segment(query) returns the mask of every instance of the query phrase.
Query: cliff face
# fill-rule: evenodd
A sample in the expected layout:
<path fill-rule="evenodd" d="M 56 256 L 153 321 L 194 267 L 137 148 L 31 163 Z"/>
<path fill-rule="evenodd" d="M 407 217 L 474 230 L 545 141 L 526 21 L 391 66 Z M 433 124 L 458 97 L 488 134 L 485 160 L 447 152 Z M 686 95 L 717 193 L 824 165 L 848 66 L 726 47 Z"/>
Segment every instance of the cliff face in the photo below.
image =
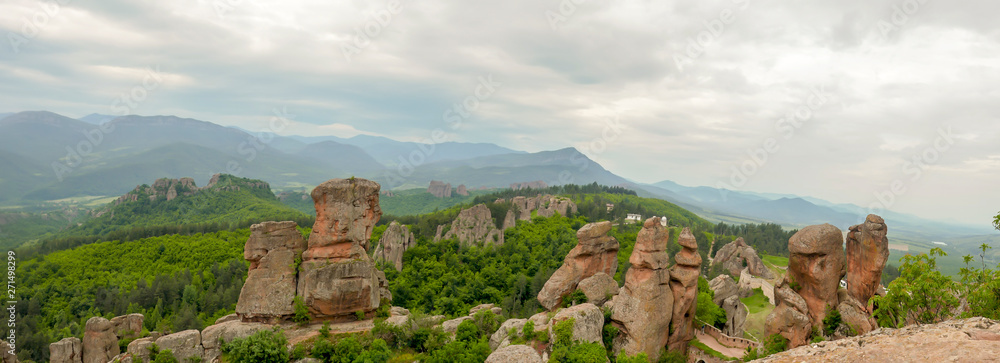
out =
<path fill-rule="evenodd" d="M 878 329 L 864 335 L 833 341 L 827 341 L 800 347 L 776 354 L 755 362 L 779 363 L 808 362 L 996 362 L 1000 354 L 1000 322 L 980 317 L 961 320 L 955 320 L 929 325 L 915 325 L 897 329 Z"/>

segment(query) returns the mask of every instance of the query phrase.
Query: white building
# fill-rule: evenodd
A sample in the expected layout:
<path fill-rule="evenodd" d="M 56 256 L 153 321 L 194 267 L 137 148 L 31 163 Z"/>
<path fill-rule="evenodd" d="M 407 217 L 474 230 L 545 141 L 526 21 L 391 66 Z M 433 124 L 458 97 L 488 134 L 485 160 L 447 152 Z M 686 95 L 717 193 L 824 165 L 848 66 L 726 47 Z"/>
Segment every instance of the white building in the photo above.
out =
<path fill-rule="evenodd" d="M 630 213 L 625 217 L 626 221 L 640 221 L 642 218 L 641 214 L 636 214 Z"/>

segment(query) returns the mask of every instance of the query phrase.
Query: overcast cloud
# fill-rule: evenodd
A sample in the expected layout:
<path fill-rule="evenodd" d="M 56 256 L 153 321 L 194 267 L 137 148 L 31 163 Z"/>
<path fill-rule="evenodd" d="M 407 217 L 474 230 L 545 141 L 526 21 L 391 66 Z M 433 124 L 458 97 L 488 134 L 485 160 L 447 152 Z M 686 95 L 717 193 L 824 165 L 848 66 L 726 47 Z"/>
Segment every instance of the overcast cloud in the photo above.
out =
<path fill-rule="evenodd" d="M 164 81 L 131 111 L 142 115 L 171 114 L 256 130 L 265 129 L 274 108 L 286 108 L 296 122 L 281 134 L 382 135 L 402 140 L 426 140 L 434 128 L 444 128 L 452 141 L 487 142 L 531 152 L 575 146 L 612 171 L 639 182 L 675 181 L 687 185 L 727 186 L 733 189 L 806 195 L 867 206 L 879 202 L 893 210 L 933 218 L 986 225 L 1000 206 L 1000 34 L 997 1 L 677 1 L 405 1 L 397 9 L 382 1 L 299 1 L 229 0 L 135 1 L 55 1 L 5 0 L 0 7 L 0 111 L 48 110 L 72 117 L 113 112 L 112 102 L 141 83 L 151 68 Z M 443 118 L 444 112 L 474 94 L 482 76 L 500 84 L 456 130 Z M 620 120 L 621 133 L 601 147 L 602 134 L 614 117 Z M 377 36 L 356 39 L 366 29 Z M 378 14 L 392 14 L 384 26 Z"/>

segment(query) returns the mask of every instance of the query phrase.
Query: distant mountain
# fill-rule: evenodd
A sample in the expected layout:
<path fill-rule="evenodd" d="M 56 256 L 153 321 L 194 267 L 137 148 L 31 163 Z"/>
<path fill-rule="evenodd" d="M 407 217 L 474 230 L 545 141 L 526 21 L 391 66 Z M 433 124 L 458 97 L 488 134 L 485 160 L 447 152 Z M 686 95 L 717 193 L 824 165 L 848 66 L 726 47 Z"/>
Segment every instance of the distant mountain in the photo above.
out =
<path fill-rule="evenodd" d="M 520 153 L 485 156 L 463 160 L 456 160 L 427 163 L 411 168 L 407 166 L 393 168 L 375 178 L 391 188 L 402 185 L 413 187 L 425 186 L 432 180 L 443 180 L 453 185 L 464 184 L 469 187 L 508 187 L 511 183 L 540 180 L 550 185 L 599 183 L 605 185 L 618 185 L 628 181 L 608 171 L 572 147 L 559 150 L 530 153 Z"/>
<path fill-rule="evenodd" d="M 47 169 L 40 163 L 26 156 L 11 152 L 0 150 L 0 170 L 2 170 L 2 176 L 0 179 L 0 198 L 0 202 L 10 200 L 22 195 L 35 188 L 42 182 L 52 175 L 52 171 Z"/>
<path fill-rule="evenodd" d="M 279 187 L 314 185 L 334 177 L 366 176 L 383 167 L 358 148 L 351 146 L 351 153 L 342 155 L 323 150 L 324 145 L 316 146 L 313 152 L 300 154 L 308 145 L 289 138 L 270 138 L 203 121 L 169 116 L 130 116 L 118 117 L 99 126 L 45 111 L 20 112 L 0 120 L 0 164 L 5 170 L 14 170 L 13 176 L 0 179 L 0 186 L 11 186 L 0 190 L 0 202 L 22 199 L 37 201 L 84 195 L 120 195 L 137 184 L 163 176 L 179 177 L 189 175 L 205 180 L 214 173 L 225 172 L 256 178 L 265 178 Z M 297 153 L 287 152 L 297 148 Z"/>
<path fill-rule="evenodd" d="M 338 143 L 334 141 L 323 141 L 316 143 L 307 145 L 300 151 L 296 153 L 296 155 L 313 160 L 320 164 L 331 167 L 336 170 L 350 170 L 361 175 L 367 175 L 372 174 L 385 168 L 374 159 L 373 157 L 357 146 Z"/>
<path fill-rule="evenodd" d="M 358 146 L 374 157 L 379 162 L 388 166 L 395 166 L 400 164 L 400 158 L 407 160 L 414 151 L 419 151 L 424 159 L 423 163 L 428 163 L 449 160 L 461 160 L 485 156 L 516 153 L 525 153 L 489 143 L 471 143 L 445 142 L 431 145 L 412 142 L 405 142 L 393 140 L 385 137 L 365 135 L 358 135 L 350 138 L 340 138 L 333 136 L 306 137 L 302 136 L 292 136 L 290 137 L 307 143 L 312 143 L 324 141 L 333 141 L 343 144 Z"/>
<path fill-rule="evenodd" d="M 8 116 L 14 114 L 12 113 L 0 113 L 0 119 L 2 119 Z"/>
<path fill-rule="evenodd" d="M 867 209 L 851 204 L 836 204 L 821 199 L 787 194 L 760 193 L 725 190 L 709 187 L 687 187 L 668 180 L 649 185 L 638 186 L 654 194 L 683 205 L 696 211 L 700 209 L 707 214 L 720 214 L 736 218 L 776 223 L 791 227 L 800 227 L 813 224 L 830 223 L 843 230 L 852 225 L 862 222 L 868 213 Z M 926 241 L 979 234 L 988 234 L 992 232 L 987 227 L 965 226 L 925 219 L 906 214 L 887 211 L 880 215 L 886 219 L 893 235 L 907 239 Z"/>
<path fill-rule="evenodd" d="M 109 115 L 93 113 L 86 116 L 79 118 L 79 120 L 87 123 L 97 125 L 98 125 L 112 120 L 120 116 L 113 115 Z"/>

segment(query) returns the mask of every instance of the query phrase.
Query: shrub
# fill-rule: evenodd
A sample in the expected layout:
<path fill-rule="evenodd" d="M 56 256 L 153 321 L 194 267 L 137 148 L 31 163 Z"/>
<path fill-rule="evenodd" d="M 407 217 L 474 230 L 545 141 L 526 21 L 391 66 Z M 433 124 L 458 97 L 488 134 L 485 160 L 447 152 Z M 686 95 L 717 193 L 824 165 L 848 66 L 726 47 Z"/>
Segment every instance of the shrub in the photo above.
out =
<path fill-rule="evenodd" d="M 480 339 L 481 332 L 477 325 L 471 320 L 466 320 L 461 322 L 457 328 L 455 339 L 459 341 L 474 341 Z"/>
<path fill-rule="evenodd" d="M 321 339 L 314 342 L 313 345 L 311 355 L 313 357 L 321 360 L 324 362 L 332 362 L 335 355 L 334 344 L 329 341 L 324 339 Z"/>
<path fill-rule="evenodd" d="M 657 363 L 686 363 L 687 359 L 685 355 L 675 351 L 671 351 L 661 350 L 661 354 L 659 360 L 658 358 Z M 744 361 L 749 361 L 748 359 Z"/>
<path fill-rule="evenodd" d="M 535 330 L 534 321 L 528 320 L 522 328 L 521 335 L 526 341 L 534 340 L 535 336 Z"/>
<path fill-rule="evenodd" d="M 603 326 L 602 333 L 603 342 L 606 347 L 612 347 L 613 340 L 616 338 L 619 333 L 619 329 L 611 324 L 607 324 Z"/>
<path fill-rule="evenodd" d="M 823 326 L 823 330 L 826 336 L 832 336 L 842 323 L 842 317 L 838 310 L 831 307 L 828 309 L 826 317 L 822 320 Z"/>
<path fill-rule="evenodd" d="M 644 351 L 634 356 L 628 356 L 624 354 L 619 355 L 616 360 L 616 363 L 649 363 L 648 355 Z"/>
<path fill-rule="evenodd" d="M 294 316 L 292 317 L 292 321 L 297 323 L 300 325 L 304 325 L 310 321 L 311 317 L 306 306 L 305 306 L 304 302 L 300 296 L 295 296 L 293 301 L 294 307 Z"/>
<path fill-rule="evenodd" d="M 362 310 L 358 310 L 354 313 L 356 320 L 360 321 L 365 319 L 365 312 Z"/>
<path fill-rule="evenodd" d="M 567 307 L 573 305 L 584 303 L 588 301 L 585 294 L 581 289 L 577 289 L 563 299 L 563 307 Z"/>
<path fill-rule="evenodd" d="M 330 326 L 329 322 L 324 322 L 323 326 L 319 329 L 319 333 L 322 338 L 330 338 L 331 336 L 330 330 Z"/>
<path fill-rule="evenodd" d="M 374 339 L 371 344 L 370 347 L 357 356 L 354 362 L 374 363 L 387 363 L 392 356 L 392 353 L 385 341 L 381 339 Z"/>
<path fill-rule="evenodd" d="M 382 299 L 378 308 L 375 315 L 378 318 L 386 318 L 390 317 L 391 313 L 391 301 L 387 299 Z"/>
<path fill-rule="evenodd" d="M 485 309 L 479 311 L 474 315 L 472 320 L 479 329 L 482 334 L 492 335 L 501 325 L 501 322 L 493 312 Z"/>
<path fill-rule="evenodd" d="M 286 347 L 287 341 L 283 333 L 276 329 L 274 330 L 265 330 L 259 331 L 246 338 L 238 338 L 228 343 L 223 344 L 221 348 L 222 352 L 229 362 L 238 363 L 284 363 L 288 361 L 289 355 Z"/>

